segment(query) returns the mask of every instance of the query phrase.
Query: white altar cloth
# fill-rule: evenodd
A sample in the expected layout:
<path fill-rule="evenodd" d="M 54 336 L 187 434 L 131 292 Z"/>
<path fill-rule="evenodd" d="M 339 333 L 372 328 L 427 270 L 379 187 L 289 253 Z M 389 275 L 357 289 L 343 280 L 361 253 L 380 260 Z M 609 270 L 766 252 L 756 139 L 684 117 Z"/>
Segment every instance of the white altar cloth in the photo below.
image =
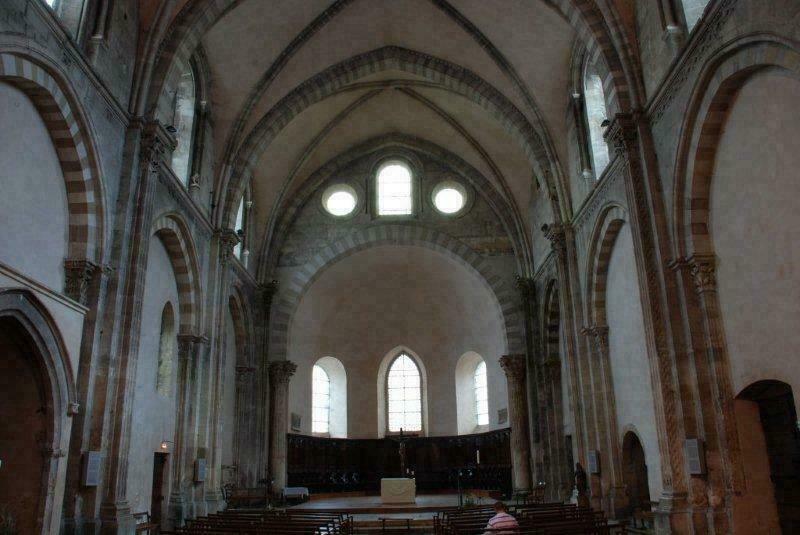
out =
<path fill-rule="evenodd" d="M 406 478 L 381 478 L 381 500 L 383 504 L 400 503 L 415 503 L 416 493 L 416 485 L 414 479 Z"/>

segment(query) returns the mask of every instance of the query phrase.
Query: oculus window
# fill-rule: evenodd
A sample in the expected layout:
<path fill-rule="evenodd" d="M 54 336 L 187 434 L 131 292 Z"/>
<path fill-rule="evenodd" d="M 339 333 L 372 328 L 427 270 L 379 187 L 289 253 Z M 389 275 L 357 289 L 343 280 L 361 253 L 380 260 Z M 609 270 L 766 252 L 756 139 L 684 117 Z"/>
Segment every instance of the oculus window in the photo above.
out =
<path fill-rule="evenodd" d="M 322 202 L 324 209 L 331 215 L 338 217 L 343 217 L 352 214 L 356 208 L 357 204 L 357 196 L 353 188 L 344 184 L 340 184 L 329 187 L 323 195 Z"/>
<path fill-rule="evenodd" d="M 330 412 L 331 408 L 330 397 L 330 380 L 326 371 L 320 365 L 314 365 L 312 372 L 312 433 L 319 434 L 328 434 L 330 431 Z"/>
<path fill-rule="evenodd" d="M 433 203 L 436 209 L 443 214 L 450 215 L 458 213 L 464 208 L 467 199 L 464 187 L 456 182 L 452 181 L 446 181 L 437 185 L 434 189 L 432 195 Z"/>
<path fill-rule="evenodd" d="M 377 174 L 377 193 L 378 215 L 411 215 L 413 211 L 413 196 L 412 173 L 408 166 L 400 162 L 395 161 L 382 165 Z"/>
<path fill-rule="evenodd" d="M 388 414 L 388 432 L 397 433 L 401 431 L 416 432 L 422 432 L 422 387 L 420 370 L 412 358 L 407 353 L 401 353 L 392 363 L 389 369 L 387 380 Z"/>
<path fill-rule="evenodd" d="M 489 424 L 488 390 L 487 379 L 487 370 L 485 362 L 481 361 L 476 368 L 473 376 L 475 399 L 475 412 L 477 425 L 481 426 Z"/>

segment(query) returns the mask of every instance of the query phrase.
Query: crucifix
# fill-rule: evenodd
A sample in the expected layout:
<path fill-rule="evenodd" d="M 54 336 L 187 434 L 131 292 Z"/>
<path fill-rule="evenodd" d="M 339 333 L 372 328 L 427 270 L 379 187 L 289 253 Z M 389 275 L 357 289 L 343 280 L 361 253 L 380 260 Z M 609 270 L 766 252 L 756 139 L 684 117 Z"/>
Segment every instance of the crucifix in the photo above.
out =
<path fill-rule="evenodd" d="M 408 437 L 404 437 L 403 433 L 403 429 L 401 427 L 399 437 L 395 437 L 391 438 L 398 443 L 398 451 L 400 458 L 401 477 L 407 477 L 406 466 L 406 442 L 408 441 Z"/>

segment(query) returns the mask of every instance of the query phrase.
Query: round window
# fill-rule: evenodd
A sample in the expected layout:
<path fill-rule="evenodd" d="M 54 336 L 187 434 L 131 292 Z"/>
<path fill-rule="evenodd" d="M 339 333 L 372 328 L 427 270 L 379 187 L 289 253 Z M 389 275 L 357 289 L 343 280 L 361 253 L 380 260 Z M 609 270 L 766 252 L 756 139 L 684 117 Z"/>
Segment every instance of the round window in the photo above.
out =
<path fill-rule="evenodd" d="M 355 210 L 357 203 L 357 198 L 355 190 L 350 186 L 343 184 L 338 184 L 328 188 L 323 195 L 322 202 L 323 206 L 328 213 L 334 216 L 339 217 L 350 215 Z"/>
<path fill-rule="evenodd" d="M 454 214 L 463 209 L 467 201 L 466 192 L 462 185 L 453 181 L 446 181 L 441 183 L 434 188 L 432 196 L 434 205 L 438 211 L 444 214 Z"/>

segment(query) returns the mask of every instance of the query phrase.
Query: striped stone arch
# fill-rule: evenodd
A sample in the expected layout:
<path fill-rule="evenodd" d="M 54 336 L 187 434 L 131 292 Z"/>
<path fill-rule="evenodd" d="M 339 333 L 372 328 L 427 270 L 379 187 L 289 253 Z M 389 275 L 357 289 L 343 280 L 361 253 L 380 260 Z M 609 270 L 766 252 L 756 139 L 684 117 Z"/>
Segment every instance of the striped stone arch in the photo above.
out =
<path fill-rule="evenodd" d="M 147 110 L 156 109 L 158 99 L 174 65 L 187 62 L 204 35 L 226 14 L 237 7 L 242 0 L 208 0 L 188 3 L 170 23 L 170 29 L 161 42 L 156 54 L 151 86 L 148 92 Z M 606 88 L 616 97 L 621 111 L 628 111 L 631 107 L 630 90 L 621 56 L 613 44 L 621 40 L 620 32 L 608 26 L 602 13 L 593 0 L 542 0 L 557 10 L 574 29 L 593 57 L 602 56 L 612 75 L 613 87 Z M 276 60 L 276 65 L 281 65 L 313 35 L 354 0 L 336 0 L 307 26 Z M 445 13 L 452 17 L 453 7 L 443 0 L 436 0 L 435 5 L 446 5 Z"/>
<path fill-rule="evenodd" d="M 313 194 L 338 170 L 370 154 L 376 154 L 383 150 L 388 154 L 397 149 L 418 151 L 445 164 L 461 175 L 490 206 L 510 238 L 518 258 L 524 256 L 523 251 L 527 243 L 522 230 L 524 223 L 515 209 L 480 172 L 455 154 L 440 146 L 419 137 L 396 133 L 371 138 L 333 158 L 312 173 L 301 187 L 278 208 L 272 212 L 276 214 L 272 233 L 266 233 L 260 248 L 259 267 L 259 275 L 266 274 L 262 279 L 269 277 L 279 259 L 279 255 L 269 253 L 281 250 L 284 238 L 288 235 L 298 215 Z M 523 272 L 530 267 L 521 263 L 518 268 Z"/>
<path fill-rule="evenodd" d="M 612 250 L 623 224 L 627 221 L 627 215 L 623 208 L 617 205 L 609 205 L 600 212 L 592 237 L 588 255 L 587 278 L 587 297 L 588 317 L 593 326 L 607 326 L 606 311 L 606 293 L 608 270 Z"/>
<path fill-rule="evenodd" d="M 427 248 L 444 254 L 476 274 L 486 285 L 497 300 L 494 304 L 504 319 L 506 344 L 509 352 L 523 352 L 525 347 L 519 301 L 514 285 L 496 274 L 483 257 L 461 241 L 437 231 L 417 226 L 395 224 L 391 225 L 377 225 L 354 233 L 336 242 L 317 254 L 308 262 L 295 270 L 290 280 L 280 282 L 270 317 L 270 360 L 286 359 L 289 330 L 292 319 L 302 298 L 311 285 L 320 277 L 325 270 L 344 258 L 363 250 L 382 245 L 411 245 Z"/>
<path fill-rule="evenodd" d="M 544 304 L 544 312 L 543 317 L 544 321 L 545 351 L 544 356 L 546 360 L 550 360 L 555 359 L 560 361 L 560 330 L 561 320 L 559 294 L 559 288 L 556 280 L 551 280 L 547 286 Z"/>
<path fill-rule="evenodd" d="M 417 51 L 395 46 L 388 46 L 352 57 L 326 69 L 298 86 L 271 108 L 247 136 L 236 156 L 226 184 L 221 184 L 217 190 L 227 195 L 220 205 L 222 226 L 232 226 L 236 213 L 237 205 L 261 155 L 282 130 L 307 108 L 339 93 L 358 80 L 386 70 L 408 72 L 428 79 L 445 89 L 471 101 L 484 109 L 501 124 L 520 145 L 537 175 L 547 178 L 555 175 L 554 166 L 548 151 L 541 125 L 534 126 L 519 109 L 500 92 L 473 72 L 455 64 Z"/>
<path fill-rule="evenodd" d="M 233 322 L 235 334 L 236 354 L 237 358 L 236 365 L 248 367 L 254 365 L 252 355 L 249 333 L 254 332 L 250 316 L 245 304 L 246 300 L 243 296 L 241 290 L 238 286 L 233 286 L 229 297 L 228 306 Z"/>
<path fill-rule="evenodd" d="M 713 245 L 709 228 L 710 190 L 718 147 L 726 120 L 740 89 L 754 74 L 765 69 L 781 69 L 796 77 L 800 76 L 800 49 L 797 45 L 773 36 L 755 35 L 734 41 L 720 51 L 708 62 L 695 87 L 682 132 L 675 168 L 676 176 L 674 195 L 674 231 L 676 238 L 676 258 L 684 258 L 693 255 L 713 255 Z"/>
<path fill-rule="evenodd" d="M 195 247 L 189 230 L 186 224 L 179 215 L 172 213 L 162 215 L 155 219 L 152 228 L 152 234 L 158 237 L 164 246 L 171 262 L 177 285 L 179 304 L 180 334 L 196 334 L 200 332 L 201 319 L 200 308 L 202 301 L 199 266 Z"/>
<path fill-rule="evenodd" d="M 52 139 L 64 178 L 67 196 L 68 222 L 68 237 L 67 258 L 71 260 L 86 260 L 97 263 L 101 263 L 103 251 L 103 230 L 102 187 L 90 137 L 76 100 L 65 83 L 54 77 L 50 70 L 28 58 L 12 53 L 0 53 L 0 82 L 9 83 L 24 92 L 31 100 L 39 112 Z"/>

